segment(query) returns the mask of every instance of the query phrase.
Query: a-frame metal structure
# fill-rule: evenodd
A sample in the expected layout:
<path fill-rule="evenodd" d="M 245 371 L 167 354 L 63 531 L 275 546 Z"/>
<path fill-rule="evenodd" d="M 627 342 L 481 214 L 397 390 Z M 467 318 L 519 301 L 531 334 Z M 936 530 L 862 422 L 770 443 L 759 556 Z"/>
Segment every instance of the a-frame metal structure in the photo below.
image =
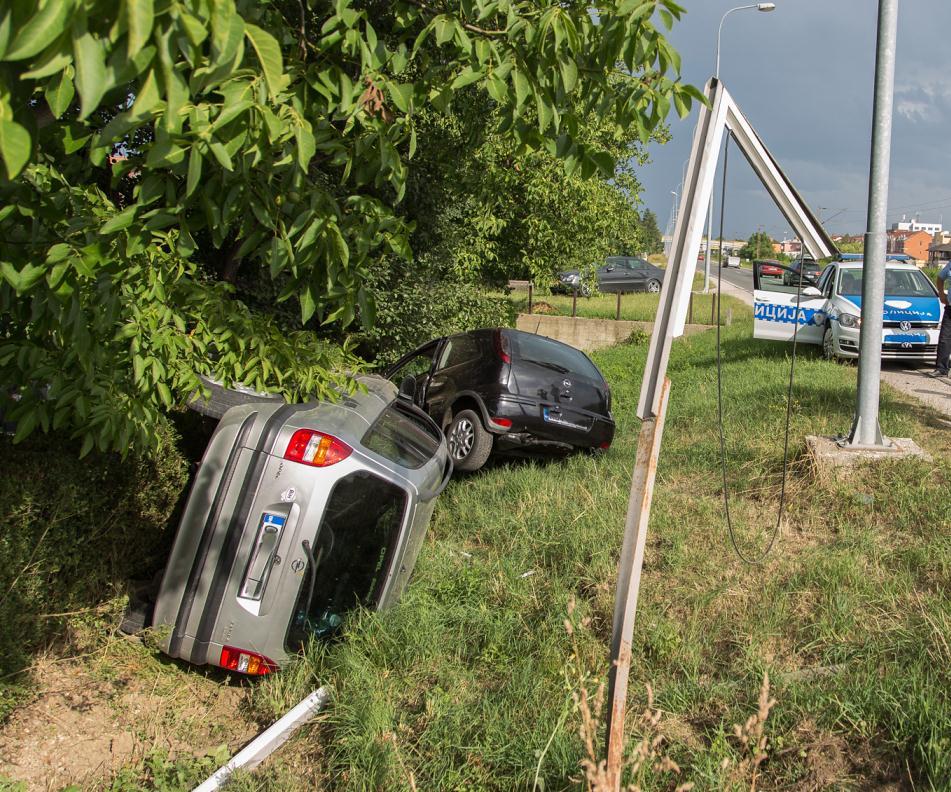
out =
<path fill-rule="evenodd" d="M 793 229 L 816 260 L 839 254 L 834 244 L 720 81 L 712 77 L 704 91 L 709 105 L 701 107 L 668 260 L 668 271 L 663 285 L 645 367 L 637 414 L 642 419 L 619 566 L 613 625 L 607 723 L 607 768 L 615 789 L 619 789 L 624 747 L 624 726 L 633 630 L 653 489 L 670 385 L 666 373 L 672 341 L 683 333 L 705 217 L 711 197 L 724 134 L 730 134 Z"/>

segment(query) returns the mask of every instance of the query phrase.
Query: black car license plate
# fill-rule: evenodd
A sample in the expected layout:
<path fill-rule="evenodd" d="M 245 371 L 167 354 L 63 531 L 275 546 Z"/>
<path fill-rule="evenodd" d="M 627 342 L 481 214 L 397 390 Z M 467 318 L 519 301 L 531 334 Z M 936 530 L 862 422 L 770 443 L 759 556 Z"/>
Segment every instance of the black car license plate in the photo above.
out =
<path fill-rule="evenodd" d="M 585 424 L 573 421 L 562 415 L 560 411 L 554 411 L 547 407 L 543 407 L 543 419 L 547 422 L 569 428 L 586 431 L 590 428 Z"/>

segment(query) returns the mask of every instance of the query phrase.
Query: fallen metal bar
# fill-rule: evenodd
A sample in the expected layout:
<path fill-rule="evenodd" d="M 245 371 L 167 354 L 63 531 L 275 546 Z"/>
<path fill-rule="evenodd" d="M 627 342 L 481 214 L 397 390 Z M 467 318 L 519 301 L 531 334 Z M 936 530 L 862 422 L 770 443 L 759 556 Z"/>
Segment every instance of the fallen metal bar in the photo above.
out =
<path fill-rule="evenodd" d="M 290 738 L 294 731 L 317 715 L 329 698 L 329 690 L 325 687 L 321 687 L 303 700 L 247 745 L 229 761 L 196 788 L 192 792 L 213 792 L 221 788 L 236 769 L 253 769 Z"/>
<path fill-rule="evenodd" d="M 609 707 L 607 717 L 607 769 L 612 789 L 619 789 L 624 750 L 624 727 L 633 630 L 642 569 L 651 503 L 671 380 L 665 377 L 659 396 L 658 412 L 655 417 L 643 421 L 641 426 L 627 512 L 623 544 L 619 562 L 617 596 L 615 605 L 611 656 L 613 661 L 609 676 Z"/>

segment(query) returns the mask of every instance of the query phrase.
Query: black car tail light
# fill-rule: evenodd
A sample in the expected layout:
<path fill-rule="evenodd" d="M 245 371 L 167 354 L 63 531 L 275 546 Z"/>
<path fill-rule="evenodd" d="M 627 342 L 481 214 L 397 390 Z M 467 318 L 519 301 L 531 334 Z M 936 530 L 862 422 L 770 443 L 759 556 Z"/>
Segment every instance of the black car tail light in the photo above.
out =
<path fill-rule="evenodd" d="M 495 349 L 500 359 L 505 363 L 511 363 L 510 345 L 508 337 L 504 334 L 502 330 L 498 329 L 494 332 L 494 343 Z"/>

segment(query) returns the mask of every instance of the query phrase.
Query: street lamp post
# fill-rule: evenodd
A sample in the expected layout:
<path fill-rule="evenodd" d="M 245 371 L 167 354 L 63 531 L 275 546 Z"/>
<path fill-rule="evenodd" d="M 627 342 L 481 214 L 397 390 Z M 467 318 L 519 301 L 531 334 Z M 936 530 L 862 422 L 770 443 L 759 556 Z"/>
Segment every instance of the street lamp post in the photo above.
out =
<path fill-rule="evenodd" d="M 848 443 L 848 447 L 892 447 L 883 434 L 879 422 L 880 379 L 886 256 L 886 222 L 897 31 L 898 0 L 879 0 L 879 8 L 875 71 L 867 228 L 864 240 L 862 299 L 862 323 L 860 333 L 856 411 Z"/>
<path fill-rule="evenodd" d="M 744 10 L 757 10 L 763 12 L 769 12 L 774 11 L 776 7 L 775 3 L 769 2 L 764 2 L 734 7 L 725 12 L 721 18 L 718 28 L 715 56 L 715 77 L 719 79 L 720 57 L 720 47 L 721 35 L 724 21 L 732 12 Z M 710 266 L 712 248 L 711 244 L 713 213 L 713 200 L 712 194 L 708 210 L 708 219 L 706 239 L 706 248 L 704 256 L 704 293 L 709 292 Z M 720 262 L 722 267 L 722 250 L 720 256 Z"/>

